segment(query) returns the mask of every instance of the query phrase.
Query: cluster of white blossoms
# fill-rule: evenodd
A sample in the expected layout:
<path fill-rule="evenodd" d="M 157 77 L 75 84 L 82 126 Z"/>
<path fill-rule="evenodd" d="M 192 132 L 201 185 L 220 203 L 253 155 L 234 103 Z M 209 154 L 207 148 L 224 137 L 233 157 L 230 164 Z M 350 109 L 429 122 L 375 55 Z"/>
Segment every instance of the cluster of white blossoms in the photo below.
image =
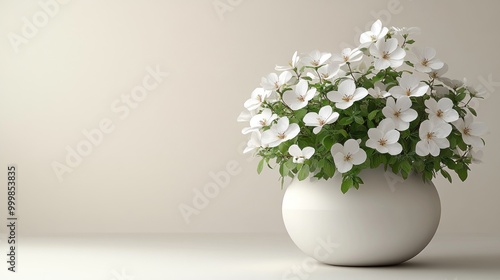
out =
<path fill-rule="evenodd" d="M 475 154 L 485 145 L 481 137 L 487 130 L 485 125 L 474 120 L 476 112 L 468 106 L 471 99 L 482 97 L 480 93 L 462 82 L 444 77 L 448 66 L 437 58 L 436 50 L 429 47 L 422 48 L 410 47 L 414 42 L 410 36 L 416 32 L 417 28 L 386 28 L 378 19 L 368 31 L 360 35 L 360 45 L 356 48 L 347 48 L 335 54 L 315 50 L 305 54 L 294 53 L 288 66 L 276 66 L 277 73 L 272 73 L 262 78 L 260 86 L 253 91 L 250 98 L 244 103 L 245 111 L 240 114 L 238 121 L 250 123 L 241 132 L 252 135 L 244 152 L 268 150 L 287 142 L 286 149 L 281 156 L 291 159 L 295 164 L 303 164 L 312 158 L 323 143 L 311 143 L 305 147 L 300 138 L 318 135 L 328 127 L 344 127 L 345 136 L 343 143 L 333 142 L 329 151 L 338 172 L 345 173 L 366 161 L 368 149 L 393 156 L 412 153 L 422 157 L 438 157 L 442 149 L 450 148 L 450 135 L 460 133 L 468 151 L 454 149 L 454 153 L 459 156 Z M 361 112 L 364 120 L 354 114 L 368 108 L 359 105 L 368 98 L 379 106 L 378 112 Z M 352 124 L 366 126 L 365 137 L 353 137 Z M 408 139 L 415 135 L 415 141 L 403 140 L 403 135 Z M 470 98 L 449 96 L 465 94 Z M 393 80 L 388 77 L 391 73 L 395 75 Z M 408 147 L 408 143 L 413 143 L 413 147 Z"/>

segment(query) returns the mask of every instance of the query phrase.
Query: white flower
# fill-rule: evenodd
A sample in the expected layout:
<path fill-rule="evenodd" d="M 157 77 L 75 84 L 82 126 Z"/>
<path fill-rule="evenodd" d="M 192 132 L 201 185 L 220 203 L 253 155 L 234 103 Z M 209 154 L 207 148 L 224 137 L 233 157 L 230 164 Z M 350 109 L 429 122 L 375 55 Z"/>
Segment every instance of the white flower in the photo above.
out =
<path fill-rule="evenodd" d="M 450 144 L 446 137 L 451 133 L 452 129 L 451 125 L 447 123 L 441 122 L 436 123 L 429 120 L 425 120 L 425 121 L 421 123 L 419 130 L 419 136 L 421 140 L 416 144 L 416 153 L 421 156 L 425 156 L 429 154 L 435 157 L 439 155 L 441 149 L 448 148 Z"/>
<path fill-rule="evenodd" d="M 461 132 L 463 140 L 466 144 L 471 145 L 475 148 L 481 148 L 485 145 L 480 137 L 487 132 L 487 126 L 482 123 L 473 121 L 473 117 L 471 114 L 467 114 L 463 119 L 459 119 L 452 124 Z"/>
<path fill-rule="evenodd" d="M 318 51 L 319 50 L 314 50 L 306 56 L 304 57 L 302 61 L 305 66 L 310 66 L 317 67 L 322 65 L 326 63 L 327 60 L 331 57 L 331 53 L 327 53 Z"/>
<path fill-rule="evenodd" d="M 417 118 L 418 116 L 417 112 L 411 108 L 412 103 L 409 97 L 404 96 L 395 100 L 392 98 L 387 98 L 386 106 L 382 110 L 383 115 L 387 118 L 389 118 L 393 120 L 395 124 L 396 130 L 403 131 L 409 128 L 409 123 Z"/>
<path fill-rule="evenodd" d="M 447 86 L 453 89 L 457 89 L 461 87 L 465 84 L 463 80 L 452 79 L 444 77 L 441 77 L 440 80 L 441 81 Z"/>
<path fill-rule="evenodd" d="M 411 96 L 416 97 L 423 96 L 428 91 L 429 87 L 428 85 L 420 81 L 417 75 L 413 74 L 404 74 L 399 80 L 399 85 L 393 87 L 388 91 L 391 95 L 397 98 L 404 96 Z"/>
<path fill-rule="evenodd" d="M 401 27 L 401 28 L 392 26 L 394 27 L 391 27 L 391 33 L 397 34 L 401 36 L 417 35 L 420 33 L 420 29 L 417 27 Z"/>
<path fill-rule="evenodd" d="M 264 76 L 261 80 L 261 85 L 265 90 L 274 91 L 280 90 L 292 77 L 292 73 L 289 71 L 283 71 L 279 76 L 275 73 L 271 73 L 265 77 Z"/>
<path fill-rule="evenodd" d="M 468 149 L 468 151 L 467 152 L 463 151 L 457 146 L 455 150 L 455 154 L 460 155 L 458 156 L 465 157 L 471 159 L 472 163 L 478 163 L 476 164 L 482 163 L 483 151 L 481 150 L 477 150 L 473 148 Z"/>
<path fill-rule="evenodd" d="M 420 49 L 415 47 L 415 48 L 411 49 L 417 58 L 417 60 L 414 64 L 415 69 L 420 72 L 424 73 L 428 73 L 434 70 L 436 70 L 440 69 L 444 66 L 443 62 L 435 58 L 436 54 L 436 53 L 435 49 L 428 47 L 423 48 L 425 49 Z"/>
<path fill-rule="evenodd" d="M 434 122 L 438 122 L 440 121 L 449 123 L 458 120 L 459 116 L 457 111 L 453 109 L 453 103 L 451 99 L 447 98 L 443 98 L 438 101 L 432 98 L 424 101 L 426 107 L 425 112 L 429 113 L 429 119 Z"/>
<path fill-rule="evenodd" d="M 364 163 L 367 157 L 366 152 L 359 147 L 359 142 L 353 139 L 349 139 L 343 145 L 339 143 L 334 144 L 331 149 L 331 153 L 333 157 L 335 165 L 337 169 L 340 173 L 344 173 L 350 171 L 354 165 L 358 165 Z"/>
<path fill-rule="evenodd" d="M 239 114 L 237 118 L 237 122 L 249 122 L 254 115 L 255 117 L 256 111 L 254 110 L 244 110 Z"/>
<path fill-rule="evenodd" d="M 282 143 L 291 139 L 297 136 L 300 131 L 299 125 L 295 123 L 290 124 L 288 117 L 281 117 L 276 124 L 272 125 L 270 129 L 263 132 L 262 135 L 262 144 L 267 145 L 270 147 L 275 147 Z"/>
<path fill-rule="evenodd" d="M 313 154 L 314 156 L 315 150 L 315 149 L 311 147 L 305 147 L 305 148 L 301 150 L 298 145 L 294 144 L 295 145 L 290 146 L 288 150 L 289 154 L 293 157 L 293 162 L 296 163 L 304 163 L 305 160 L 311 158 Z"/>
<path fill-rule="evenodd" d="M 360 37 L 361 48 L 365 48 L 385 37 L 388 32 L 389 31 L 387 27 L 383 27 L 381 22 L 382 21 L 378 20 L 372 24 L 371 29 L 370 31 L 367 31 L 361 34 Z"/>
<path fill-rule="evenodd" d="M 429 74 L 430 77 L 434 79 L 440 80 L 443 76 L 448 70 L 448 65 L 445 63 L 443 63 L 443 66 L 439 69 L 430 71 Z"/>
<path fill-rule="evenodd" d="M 247 143 L 247 147 L 244 149 L 243 153 L 247 153 L 257 148 L 263 147 L 267 147 L 267 145 L 262 145 L 261 140 L 261 133 L 258 131 L 253 131 L 251 135 L 251 137 Z"/>
<path fill-rule="evenodd" d="M 271 109 L 265 108 L 261 113 L 252 117 L 250 121 L 250 127 L 244 128 L 243 127 L 242 133 L 245 134 L 258 130 L 263 127 L 271 125 L 272 121 L 276 119 L 277 115 L 272 113 Z"/>
<path fill-rule="evenodd" d="M 324 125 L 333 123 L 334 122 L 338 119 L 340 113 L 334 112 L 331 106 L 325 106 L 320 109 L 318 113 L 312 112 L 307 113 L 304 117 L 303 120 L 306 126 L 314 126 L 316 127 L 312 130 L 314 134 L 318 134 L 321 130 Z"/>
<path fill-rule="evenodd" d="M 434 91 L 433 96 L 440 98 L 444 97 L 449 94 L 449 89 L 446 87 L 441 85 L 437 85 L 433 87 Z"/>
<path fill-rule="evenodd" d="M 297 51 L 293 54 L 292 59 L 289 63 L 289 65 L 285 66 L 280 66 L 276 65 L 275 70 L 278 71 L 283 71 L 294 70 L 298 66 L 300 58 L 297 53 Z"/>
<path fill-rule="evenodd" d="M 294 90 L 285 92 L 283 95 L 283 101 L 293 110 L 298 110 L 305 107 L 311 99 L 315 96 L 316 92 L 316 88 L 308 89 L 308 82 L 305 80 L 300 80 L 296 86 Z"/>
<path fill-rule="evenodd" d="M 368 96 L 368 91 L 364 88 L 357 88 L 353 80 L 348 79 L 341 82 L 338 87 L 338 91 L 332 91 L 327 94 L 328 99 L 336 103 L 335 106 L 340 109 L 346 109 L 353 105 L 354 102 L 363 99 L 367 94 Z"/>
<path fill-rule="evenodd" d="M 330 80 L 335 77 L 334 76 L 338 74 L 340 69 L 340 64 L 338 63 L 329 63 L 331 64 L 326 64 L 322 66 L 317 69 L 319 76 L 317 76 L 313 73 L 311 73 L 313 79 L 318 79 L 320 78 L 324 80 Z"/>
<path fill-rule="evenodd" d="M 379 81 L 374 84 L 374 88 L 372 88 L 368 89 L 368 92 L 372 97 L 377 98 L 384 98 L 389 96 L 390 95 L 386 90 L 386 85 Z"/>
<path fill-rule="evenodd" d="M 402 65 L 404 61 L 406 54 L 405 50 L 398 46 L 398 42 L 396 38 L 391 38 L 386 41 L 380 40 L 378 42 L 370 46 L 370 54 L 375 57 L 375 61 L 374 66 L 376 70 L 385 69 L 389 67 L 396 68 Z"/>
<path fill-rule="evenodd" d="M 376 128 L 372 128 L 368 130 L 368 134 L 369 138 L 366 143 L 366 146 L 375 149 L 380 153 L 388 153 L 391 155 L 397 155 L 402 152 L 402 148 L 401 144 L 397 142 L 400 136 L 400 132 L 395 129 L 395 122 L 391 119 L 383 119 Z"/>
<path fill-rule="evenodd" d="M 355 62 L 362 60 L 363 54 L 360 50 L 356 48 L 352 49 L 348 48 L 344 48 L 339 56 L 339 54 L 333 54 L 332 59 L 332 61 L 341 63 L 339 64 L 341 65 L 345 65 L 343 64 Z"/>
<path fill-rule="evenodd" d="M 251 98 L 247 100 L 244 104 L 245 108 L 250 111 L 258 109 L 269 95 L 270 95 L 271 91 L 263 89 L 264 88 L 257 88 L 251 93 Z"/>

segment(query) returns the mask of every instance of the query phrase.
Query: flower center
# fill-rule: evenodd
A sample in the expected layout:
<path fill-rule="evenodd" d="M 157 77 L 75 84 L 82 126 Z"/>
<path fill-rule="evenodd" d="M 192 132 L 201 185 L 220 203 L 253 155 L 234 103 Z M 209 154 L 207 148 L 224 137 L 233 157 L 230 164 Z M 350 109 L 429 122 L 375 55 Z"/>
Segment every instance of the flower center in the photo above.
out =
<path fill-rule="evenodd" d="M 443 116 L 444 112 L 440 109 L 436 112 L 436 116 L 440 118 Z"/>
<path fill-rule="evenodd" d="M 371 35 L 371 39 L 374 43 L 377 39 L 378 38 L 374 35 Z"/>
<path fill-rule="evenodd" d="M 349 56 L 343 56 L 344 62 L 348 62 L 349 58 Z"/>
<path fill-rule="evenodd" d="M 386 52 L 383 52 L 383 54 L 382 58 L 387 60 L 390 59 L 390 54 Z"/>
<path fill-rule="evenodd" d="M 282 141 L 285 137 L 285 134 L 283 133 L 278 133 L 277 138 L 281 139 Z"/>
<path fill-rule="evenodd" d="M 411 90 L 410 89 L 406 89 L 405 93 L 407 96 L 411 96 Z"/>
<path fill-rule="evenodd" d="M 349 153 L 344 156 L 344 161 L 349 161 L 353 158 L 352 157 L 351 153 Z"/>
<path fill-rule="evenodd" d="M 394 116 L 397 118 L 399 118 L 401 114 L 401 110 L 396 111 L 394 112 Z"/>
<path fill-rule="evenodd" d="M 430 61 L 424 58 L 421 63 L 423 66 L 427 66 L 429 62 Z"/>
<path fill-rule="evenodd" d="M 344 95 L 342 98 L 343 101 L 346 102 L 350 102 L 353 98 L 353 96 L 351 95 Z"/>
<path fill-rule="evenodd" d="M 305 97 L 301 95 L 300 94 L 297 98 L 298 101 L 303 102 L 305 101 Z"/>
<path fill-rule="evenodd" d="M 312 63 L 311 64 L 314 66 L 319 66 L 319 61 L 315 60 L 314 60 L 310 62 Z"/>
<path fill-rule="evenodd" d="M 428 132 L 426 136 L 427 139 L 430 140 L 433 138 L 434 138 L 434 132 Z"/>
<path fill-rule="evenodd" d="M 463 134 L 468 135 L 470 135 L 470 128 L 469 127 L 465 127 L 463 131 Z"/>
<path fill-rule="evenodd" d="M 317 118 L 319 125 L 321 126 L 325 125 L 325 120 L 324 120 L 321 118 Z"/>
<path fill-rule="evenodd" d="M 260 102 L 264 101 L 262 100 L 262 96 L 261 95 L 257 95 L 257 100 Z"/>
<path fill-rule="evenodd" d="M 387 140 L 383 138 L 378 141 L 380 146 L 385 146 L 387 142 Z"/>
<path fill-rule="evenodd" d="M 261 126 L 266 126 L 267 124 L 267 123 L 266 119 L 261 119 L 259 123 L 260 123 Z"/>
<path fill-rule="evenodd" d="M 280 87 L 279 82 L 277 81 L 275 82 L 274 83 L 275 89 L 279 89 Z"/>

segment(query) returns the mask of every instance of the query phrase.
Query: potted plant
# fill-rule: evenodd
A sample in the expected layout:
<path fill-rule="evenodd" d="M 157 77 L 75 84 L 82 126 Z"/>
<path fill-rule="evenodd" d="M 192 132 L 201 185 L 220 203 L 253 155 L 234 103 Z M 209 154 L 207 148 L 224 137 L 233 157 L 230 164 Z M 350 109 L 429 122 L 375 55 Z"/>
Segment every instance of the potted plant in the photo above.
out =
<path fill-rule="evenodd" d="M 440 201 L 431 179 L 440 174 L 452 182 L 451 170 L 455 172 L 462 181 L 466 179 L 475 156 L 485 144 L 481 137 L 486 131 L 486 125 L 476 121 L 477 114 L 472 105 L 485 95 L 464 82 L 446 78 L 447 65 L 440 60 L 433 48 L 416 46 L 414 38 L 417 28 L 386 28 L 378 19 L 371 28 L 360 36 L 360 45 L 354 49 L 346 48 L 338 54 L 316 51 L 303 55 L 294 54 L 288 66 L 276 66 L 277 73 L 272 73 L 262 78 L 260 86 L 253 91 L 238 119 L 250 123 L 241 131 L 251 137 L 244 152 L 253 152 L 261 159 L 256 170 L 260 173 L 265 165 L 279 169 L 282 187 L 286 177 L 293 178 L 285 193 L 283 204 L 283 216 L 286 228 L 293 241 L 307 254 L 322 262 L 338 265 L 384 265 L 401 263 L 418 254 L 432 239 L 440 220 Z M 335 245 L 320 256 L 318 240 L 326 240 Z"/>

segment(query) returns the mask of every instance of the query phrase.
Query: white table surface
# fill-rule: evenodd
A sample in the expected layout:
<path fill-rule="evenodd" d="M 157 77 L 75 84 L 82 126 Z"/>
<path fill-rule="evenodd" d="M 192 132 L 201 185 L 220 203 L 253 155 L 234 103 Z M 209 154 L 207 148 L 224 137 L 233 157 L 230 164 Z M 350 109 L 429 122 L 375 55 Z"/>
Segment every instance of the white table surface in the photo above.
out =
<path fill-rule="evenodd" d="M 274 279 L 307 280 L 324 279 L 445 280 L 487 279 L 500 280 L 500 236 L 486 235 L 437 235 L 427 248 L 418 256 L 406 263 L 398 266 L 364 268 L 338 267 L 314 263 L 309 267 L 308 257 L 298 250 L 286 234 L 167 234 L 145 235 L 109 235 L 54 236 L 36 237 L 19 237 L 18 273 L 7 272 L 5 261 L 0 266 L 0 279 L 45 280 L 100 280 L 213 279 Z M 5 259 L 6 239 L 2 238 L 1 260 Z"/>

